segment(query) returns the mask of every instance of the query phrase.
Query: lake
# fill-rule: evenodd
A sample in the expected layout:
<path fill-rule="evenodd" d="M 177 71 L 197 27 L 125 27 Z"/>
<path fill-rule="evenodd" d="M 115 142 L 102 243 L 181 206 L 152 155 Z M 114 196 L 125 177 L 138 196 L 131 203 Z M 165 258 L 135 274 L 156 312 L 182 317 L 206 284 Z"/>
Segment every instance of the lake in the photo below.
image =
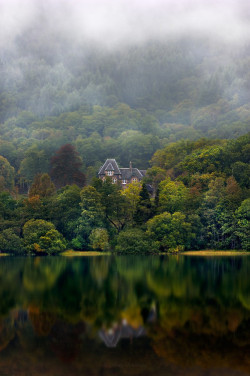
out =
<path fill-rule="evenodd" d="M 68 375 L 105 376 L 205 375 L 240 376 L 250 375 L 250 261 L 249 256 L 225 257 L 157 256 L 102 256 L 72 258 L 60 257 L 26 258 L 0 257 L 0 376 Z"/>

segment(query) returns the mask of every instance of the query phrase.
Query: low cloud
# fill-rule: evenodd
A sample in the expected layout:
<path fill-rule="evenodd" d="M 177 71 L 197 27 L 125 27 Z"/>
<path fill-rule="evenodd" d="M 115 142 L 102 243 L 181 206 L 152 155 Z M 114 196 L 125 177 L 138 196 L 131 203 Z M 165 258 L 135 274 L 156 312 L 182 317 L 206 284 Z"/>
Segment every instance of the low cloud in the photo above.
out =
<path fill-rule="evenodd" d="M 168 0 L 54 0 L 8 0 L 0 0 L 0 17 L 1 33 L 0 42 L 2 47 L 11 43 L 27 28 L 37 22 L 50 30 L 52 34 L 59 33 L 78 41 L 85 39 L 111 47 L 125 43 L 138 43 L 153 38 L 172 38 L 190 34 L 200 36 L 208 35 L 213 38 L 230 43 L 241 43 L 249 38 L 250 26 L 250 4 L 248 0 Z"/>

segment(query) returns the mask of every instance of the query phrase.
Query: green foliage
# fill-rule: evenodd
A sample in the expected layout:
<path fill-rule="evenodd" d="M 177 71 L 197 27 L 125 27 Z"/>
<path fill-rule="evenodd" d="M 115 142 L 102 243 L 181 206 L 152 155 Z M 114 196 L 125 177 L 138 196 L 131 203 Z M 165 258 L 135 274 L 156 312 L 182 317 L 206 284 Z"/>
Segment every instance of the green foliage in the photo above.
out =
<path fill-rule="evenodd" d="M 141 190 L 141 184 L 138 182 L 134 183 L 131 183 L 127 185 L 125 189 L 121 191 L 121 194 L 125 196 L 127 205 L 127 209 L 128 217 L 127 219 L 129 223 L 133 223 L 135 215 L 141 196 L 140 194 Z"/>
<path fill-rule="evenodd" d="M 23 229 L 24 243 L 28 252 L 42 253 L 49 254 L 57 253 L 61 251 L 66 249 L 66 242 L 60 233 L 56 230 L 54 225 L 50 222 L 44 221 L 46 220 L 30 220 L 24 224 Z"/>
<path fill-rule="evenodd" d="M 71 186 L 66 186 L 57 191 L 57 194 L 51 197 L 48 201 L 48 211 L 49 217 L 53 222 L 60 233 L 69 240 L 73 238 L 75 233 L 76 223 L 81 213 L 80 202 L 80 193 L 81 189 L 76 185 L 69 185 Z"/>
<path fill-rule="evenodd" d="M 38 253 L 43 252 L 47 254 L 55 254 L 65 250 L 67 245 L 66 241 L 63 237 L 57 230 L 53 229 L 52 229 L 48 231 L 47 231 L 45 235 L 40 237 L 39 241 L 35 244 L 34 245 L 35 251 Z"/>
<path fill-rule="evenodd" d="M 121 192 L 121 187 L 117 184 L 113 184 L 111 178 L 107 178 L 103 181 L 98 179 L 94 182 L 94 186 L 100 195 L 101 204 L 103 208 L 104 217 L 108 224 L 110 226 L 114 229 L 119 233 L 125 226 L 129 213 L 127 201 L 125 196 Z"/>
<path fill-rule="evenodd" d="M 184 211 L 186 207 L 187 203 L 188 195 L 189 191 L 182 182 L 178 181 L 173 181 L 169 178 L 162 181 L 159 185 L 159 212 L 167 211 L 171 213 L 178 211 Z"/>
<path fill-rule="evenodd" d="M 155 216 L 147 222 L 147 234 L 151 239 L 155 241 L 155 244 L 159 250 L 166 251 L 178 251 L 190 248 L 190 243 L 194 235 L 192 232 L 192 228 L 190 223 L 186 222 L 186 215 L 180 212 L 176 212 L 172 214 L 168 212 L 163 213 Z"/>
<path fill-rule="evenodd" d="M 14 186 L 14 178 L 15 174 L 14 173 L 14 169 L 10 164 L 7 159 L 3 157 L 0 154 L 0 192 L 3 191 L 7 191 L 11 192 L 13 190 Z"/>
<path fill-rule="evenodd" d="M 48 172 L 49 166 L 49 159 L 47 155 L 46 154 L 45 150 L 41 150 L 35 145 L 31 145 L 25 153 L 24 159 L 22 159 L 19 170 L 20 180 L 20 184 L 25 182 L 29 185 L 31 184 L 37 174 L 43 174 Z"/>
<path fill-rule="evenodd" d="M 94 228 L 91 232 L 91 233 L 89 237 L 90 245 L 93 249 L 104 250 L 104 251 L 109 249 L 109 238 L 107 230 L 103 228 Z"/>
<path fill-rule="evenodd" d="M 117 238 L 117 243 L 115 247 L 115 251 L 120 253 L 131 254 L 143 254 L 151 252 L 157 251 L 150 239 L 141 229 L 136 228 L 132 229 L 130 228 L 120 232 Z"/>
<path fill-rule="evenodd" d="M 151 203 L 149 194 L 145 183 L 143 183 L 139 196 L 139 200 L 137 204 L 136 209 L 134 216 L 134 221 L 139 225 L 145 224 L 146 221 L 151 217 L 152 217 L 153 212 L 152 205 Z"/>
<path fill-rule="evenodd" d="M 236 212 L 237 224 L 237 234 L 239 237 L 241 242 L 242 248 L 248 251 L 250 251 L 250 239 L 249 235 L 250 231 L 250 198 L 245 200 L 244 200 L 239 208 Z"/>
<path fill-rule="evenodd" d="M 16 255 L 20 255 L 25 253 L 24 244 L 23 246 L 23 241 L 16 233 L 13 229 L 4 229 L 0 234 L 0 252 L 12 253 Z"/>

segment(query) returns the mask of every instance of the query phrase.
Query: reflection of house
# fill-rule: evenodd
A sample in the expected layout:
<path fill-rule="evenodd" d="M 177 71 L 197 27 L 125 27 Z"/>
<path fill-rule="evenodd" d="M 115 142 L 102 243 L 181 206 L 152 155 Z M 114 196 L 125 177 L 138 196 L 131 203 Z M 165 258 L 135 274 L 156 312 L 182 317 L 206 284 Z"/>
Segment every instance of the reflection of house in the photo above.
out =
<path fill-rule="evenodd" d="M 107 329 L 101 329 L 99 332 L 99 336 L 107 347 L 116 347 L 118 343 L 121 339 L 130 339 L 131 342 L 133 338 L 138 338 L 146 335 L 146 329 L 144 328 L 144 324 L 151 324 L 156 321 L 157 316 L 156 309 L 155 305 L 153 305 L 150 310 L 145 308 L 140 311 L 140 317 L 143 321 L 140 325 L 139 323 L 140 319 L 138 320 L 138 324 L 133 323 L 134 317 L 126 319 L 123 319 L 121 323 L 115 323 L 111 328 Z"/>
<path fill-rule="evenodd" d="M 124 321 L 121 325 L 117 325 L 111 329 L 107 330 L 107 331 L 103 329 L 99 331 L 99 335 L 100 337 L 106 345 L 108 347 L 116 347 L 120 339 L 128 339 L 137 338 L 145 335 L 146 333 L 145 329 L 141 326 L 140 326 L 136 329 L 129 325 Z"/>
<path fill-rule="evenodd" d="M 136 182 L 140 182 L 146 174 L 146 170 L 141 170 L 132 167 L 132 163 L 130 161 L 130 167 L 128 168 L 119 168 L 119 167 L 115 159 L 107 159 L 103 166 L 100 169 L 98 175 L 100 179 L 104 180 L 106 176 L 112 177 L 111 178 L 113 182 L 113 183 L 117 183 L 119 180 L 121 183 L 123 188 L 125 188 L 129 183 Z"/>

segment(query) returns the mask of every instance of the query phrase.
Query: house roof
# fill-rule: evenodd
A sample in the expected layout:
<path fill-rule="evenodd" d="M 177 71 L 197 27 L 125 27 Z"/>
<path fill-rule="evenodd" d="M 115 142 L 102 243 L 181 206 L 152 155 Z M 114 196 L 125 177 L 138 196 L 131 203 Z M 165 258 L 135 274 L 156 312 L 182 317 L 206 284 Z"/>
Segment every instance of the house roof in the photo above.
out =
<path fill-rule="evenodd" d="M 131 168 L 133 169 L 127 168 L 120 168 L 121 173 L 123 181 L 124 180 L 129 180 L 132 176 L 137 177 L 140 181 L 143 177 L 143 173 L 142 175 L 141 171 L 136 168 Z"/>
<path fill-rule="evenodd" d="M 98 174 L 101 175 L 105 175 L 105 171 L 110 171 L 110 170 L 114 171 L 114 174 L 121 174 L 120 170 L 115 159 L 107 159 L 103 166 L 100 169 Z"/>
<path fill-rule="evenodd" d="M 129 180 L 133 177 L 137 177 L 139 181 L 140 180 L 145 176 L 146 172 L 146 170 L 140 170 L 136 168 L 132 168 L 132 163 L 130 168 L 119 168 L 117 163 L 115 159 L 107 159 L 103 166 L 100 169 L 98 174 L 101 175 L 105 175 L 105 171 L 113 171 L 115 176 L 116 175 L 121 175 L 121 179 L 124 180 Z"/>
<path fill-rule="evenodd" d="M 114 170 L 114 168 L 112 164 L 113 163 L 109 163 L 107 167 L 104 169 L 110 171 L 110 170 Z"/>

